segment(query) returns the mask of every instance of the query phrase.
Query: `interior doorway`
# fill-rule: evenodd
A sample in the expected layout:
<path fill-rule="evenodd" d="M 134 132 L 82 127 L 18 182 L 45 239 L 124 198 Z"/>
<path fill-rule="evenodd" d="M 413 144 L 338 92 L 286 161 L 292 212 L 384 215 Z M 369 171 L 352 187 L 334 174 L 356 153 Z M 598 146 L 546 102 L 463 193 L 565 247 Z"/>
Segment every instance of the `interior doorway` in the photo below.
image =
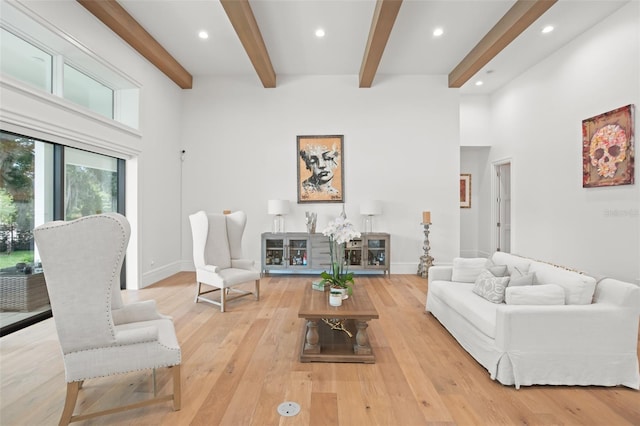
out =
<path fill-rule="evenodd" d="M 511 253 L 511 161 L 506 161 L 494 164 L 495 174 L 495 222 L 495 239 L 496 245 L 495 250 Z"/>

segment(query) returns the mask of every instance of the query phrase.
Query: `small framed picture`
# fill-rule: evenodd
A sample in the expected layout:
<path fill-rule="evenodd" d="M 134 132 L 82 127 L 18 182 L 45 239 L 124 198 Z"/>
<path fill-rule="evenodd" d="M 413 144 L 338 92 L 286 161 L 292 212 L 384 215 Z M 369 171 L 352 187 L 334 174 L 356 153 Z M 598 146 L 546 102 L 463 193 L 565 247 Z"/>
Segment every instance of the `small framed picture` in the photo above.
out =
<path fill-rule="evenodd" d="M 471 208 L 471 174 L 460 174 L 460 208 Z"/>
<path fill-rule="evenodd" d="M 336 202 L 340 203 L 344 202 L 344 172 L 343 149 L 343 135 L 333 135 L 329 136 L 297 136 L 297 175 L 298 203 Z"/>

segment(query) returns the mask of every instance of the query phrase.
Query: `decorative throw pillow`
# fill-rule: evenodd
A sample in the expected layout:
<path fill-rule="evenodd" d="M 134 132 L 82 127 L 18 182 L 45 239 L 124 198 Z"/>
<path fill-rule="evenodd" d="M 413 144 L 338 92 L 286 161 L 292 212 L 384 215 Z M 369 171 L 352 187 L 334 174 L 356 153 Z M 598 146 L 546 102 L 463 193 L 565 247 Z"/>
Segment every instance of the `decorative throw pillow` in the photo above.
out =
<path fill-rule="evenodd" d="M 452 281 L 457 282 L 461 282 L 474 283 L 476 279 L 483 270 L 485 270 L 486 258 L 454 258 L 453 262 Z"/>
<path fill-rule="evenodd" d="M 509 283 L 509 287 L 522 286 L 535 285 L 535 272 L 529 273 L 525 273 L 521 271 L 518 267 L 514 267 L 511 276 Z"/>
<path fill-rule="evenodd" d="M 509 282 L 509 277 L 497 277 L 492 274 L 490 270 L 485 270 L 477 277 L 472 291 L 492 303 L 503 303 L 505 298 L 505 290 Z"/>
<path fill-rule="evenodd" d="M 493 275 L 497 277 L 503 277 L 508 276 L 510 275 L 508 266 L 507 265 L 503 265 L 497 264 L 491 259 L 487 259 L 487 260 L 485 264 L 485 268 L 492 272 Z"/>
<path fill-rule="evenodd" d="M 511 275 L 518 276 L 523 276 L 527 274 L 530 266 L 528 264 L 526 268 L 522 268 L 517 266 L 513 266 Z"/>
<path fill-rule="evenodd" d="M 486 269 L 490 271 L 494 276 L 499 277 L 504 277 L 509 275 L 508 273 L 508 269 L 506 265 L 497 265 L 491 264 L 486 266 Z"/>
<path fill-rule="evenodd" d="M 515 305 L 565 305 L 565 291 L 561 286 L 554 284 L 543 284 L 545 285 L 521 286 L 514 287 L 510 286 L 505 290 L 505 300 L 506 304 Z"/>

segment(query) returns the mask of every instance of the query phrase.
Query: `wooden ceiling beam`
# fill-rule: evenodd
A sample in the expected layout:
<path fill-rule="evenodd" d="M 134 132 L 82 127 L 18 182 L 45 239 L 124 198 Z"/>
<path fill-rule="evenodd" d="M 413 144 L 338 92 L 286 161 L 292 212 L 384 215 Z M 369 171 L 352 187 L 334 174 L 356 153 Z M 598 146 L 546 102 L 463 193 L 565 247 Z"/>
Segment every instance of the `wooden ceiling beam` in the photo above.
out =
<path fill-rule="evenodd" d="M 359 75 L 359 88 L 370 88 L 374 79 L 385 48 L 403 0 L 378 0 L 375 8 L 369 35 Z"/>
<path fill-rule="evenodd" d="M 265 88 L 276 88 L 276 75 L 263 39 L 250 5 L 248 0 L 220 0 L 221 3 L 229 19 L 260 79 Z"/>
<path fill-rule="evenodd" d="M 115 0 L 77 0 L 78 2 L 149 61 L 174 82 L 183 89 L 191 89 L 193 79 L 190 73 L 185 69 Z"/>
<path fill-rule="evenodd" d="M 509 44 L 558 1 L 556 0 L 518 0 L 511 8 L 465 57 L 449 74 L 448 79 L 450 88 L 460 88 Z"/>

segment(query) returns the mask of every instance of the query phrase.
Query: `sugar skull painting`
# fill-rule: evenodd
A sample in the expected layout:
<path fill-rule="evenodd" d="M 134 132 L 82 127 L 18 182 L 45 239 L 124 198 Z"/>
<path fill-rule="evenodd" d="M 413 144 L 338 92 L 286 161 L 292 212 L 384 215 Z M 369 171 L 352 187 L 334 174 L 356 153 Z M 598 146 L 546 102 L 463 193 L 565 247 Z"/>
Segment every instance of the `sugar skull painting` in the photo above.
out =
<path fill-rule="evenodd" d="M 634 105 L 628 105 L 582 121 L 583 165 L 583 187 L 595 187 L 634 184 Z"/>

